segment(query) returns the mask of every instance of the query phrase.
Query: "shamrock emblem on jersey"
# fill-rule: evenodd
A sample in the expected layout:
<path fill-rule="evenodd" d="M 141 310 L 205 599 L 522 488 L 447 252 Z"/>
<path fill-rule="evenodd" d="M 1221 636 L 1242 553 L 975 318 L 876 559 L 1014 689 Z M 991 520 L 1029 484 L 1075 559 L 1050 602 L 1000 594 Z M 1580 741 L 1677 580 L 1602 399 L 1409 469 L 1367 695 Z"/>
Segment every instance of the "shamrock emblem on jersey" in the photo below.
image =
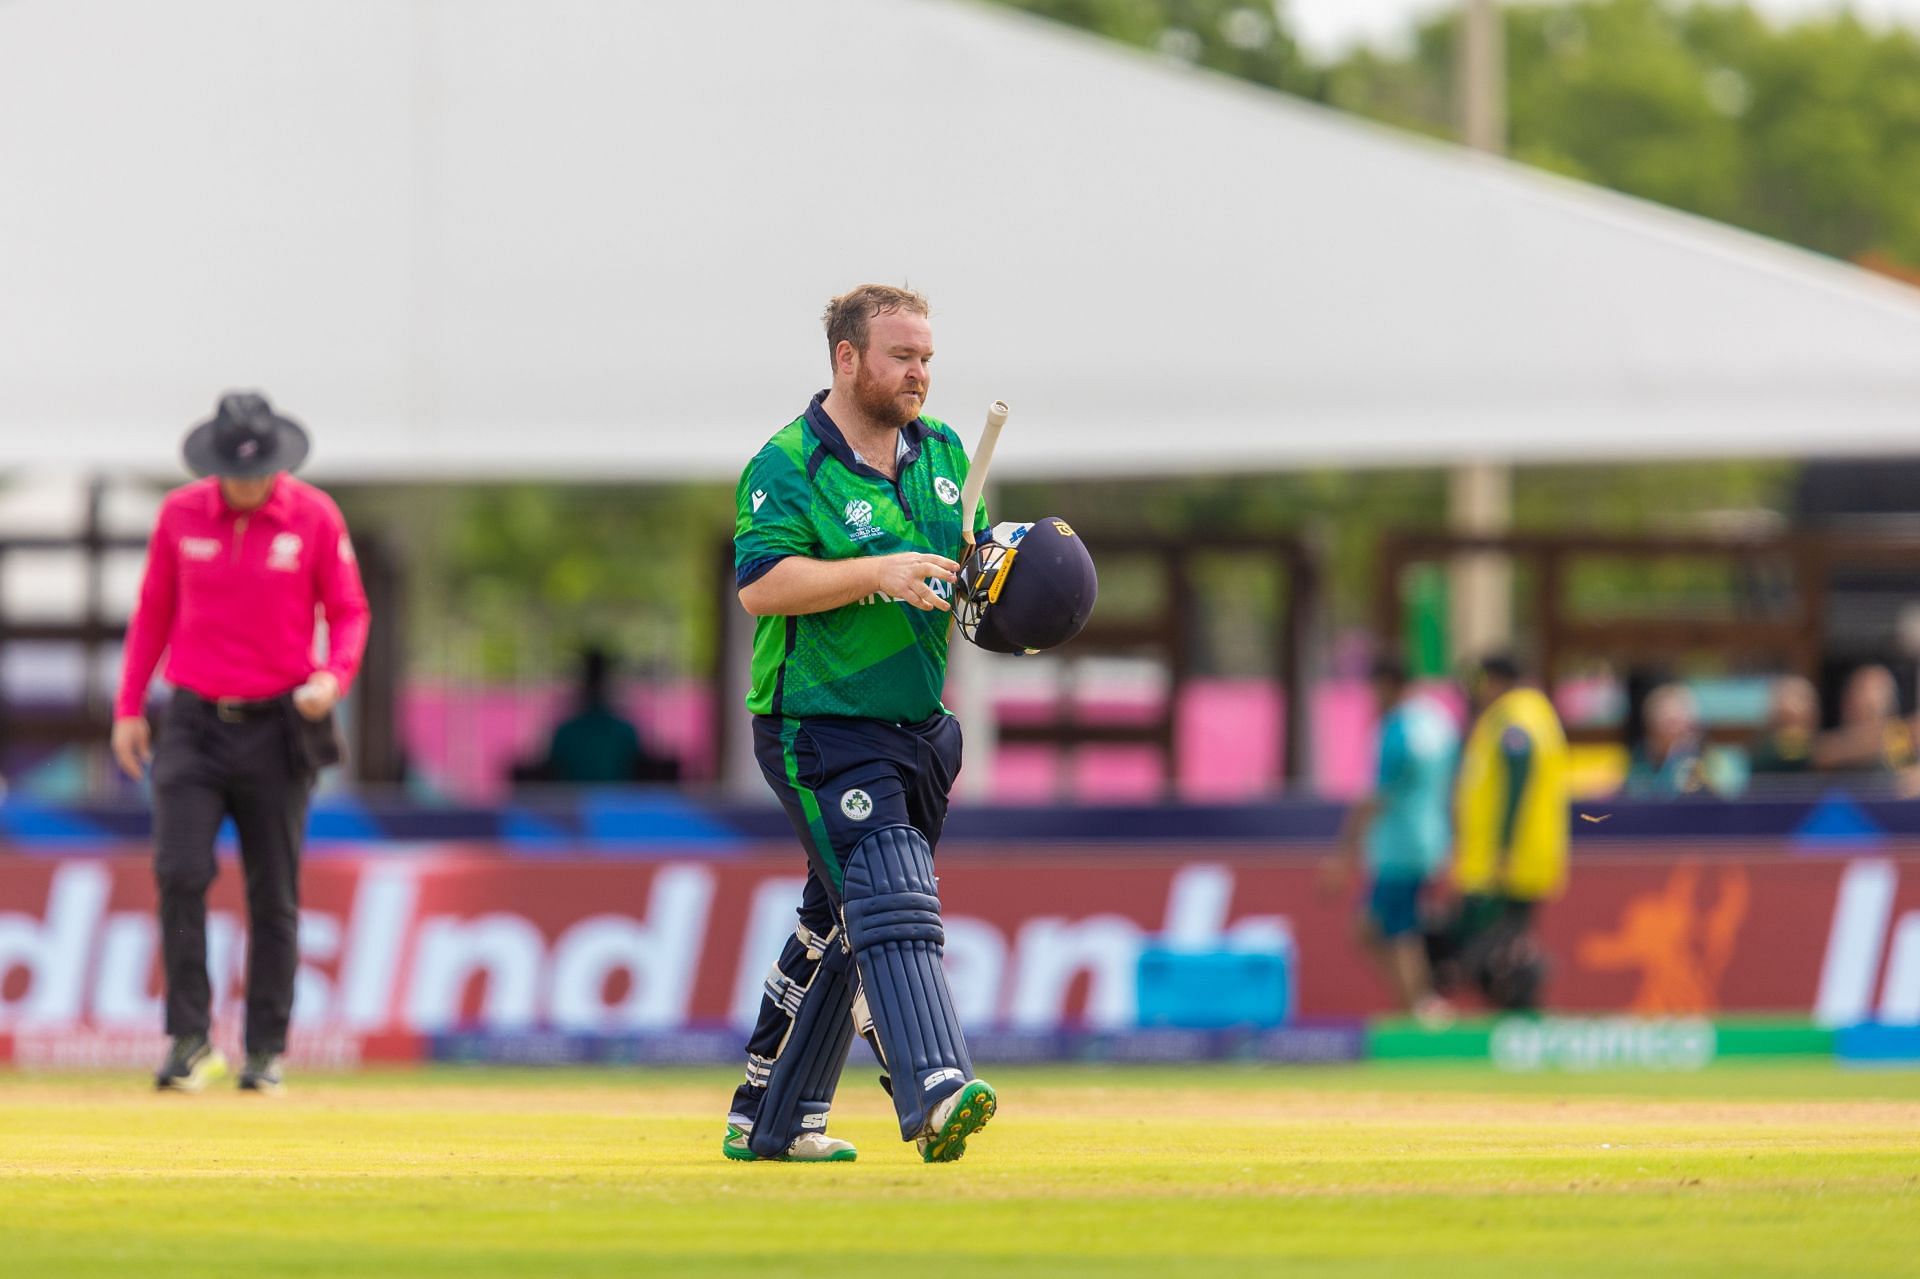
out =
<path fill-rule="evenodd" d="M 934 481 L 935 492 L 942 502 L 951 505 L 957 504 L 960 498 L 960 491 L 957 485 L 949 478 L 942 476 L 937 476 Z"/>
<path fill-rule="evenodd" d="M 868 793 L 860 789 L 851 789 L 843 794 L 840 801 L 840 809 L 846 817 L 854 821 L 862 821 L 871 815 L 874 805 Z"/>

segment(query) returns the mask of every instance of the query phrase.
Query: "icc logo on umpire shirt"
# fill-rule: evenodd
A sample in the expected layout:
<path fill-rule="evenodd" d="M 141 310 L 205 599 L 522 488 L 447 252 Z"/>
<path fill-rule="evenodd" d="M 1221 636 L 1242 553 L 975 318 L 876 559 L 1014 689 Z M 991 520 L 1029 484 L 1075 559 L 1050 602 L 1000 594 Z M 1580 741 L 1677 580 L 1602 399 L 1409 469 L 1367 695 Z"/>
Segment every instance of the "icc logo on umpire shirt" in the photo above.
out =
<path fill-rule="evenodd" d="M 844 793 L 840 801 L 840 807 L 844 815 L 854 821 L 863 821 L 873 812 L 873 803 L 869 795 L 862 789 L 853 789 Z"/>
<path fill-rule="evenodd" d="M 290 532 L 282 532 L 274 537 L 270 545 L 268 563 L 270 569 L 286 572 L 297 571 L 303 542 L 299 534 Z"/>

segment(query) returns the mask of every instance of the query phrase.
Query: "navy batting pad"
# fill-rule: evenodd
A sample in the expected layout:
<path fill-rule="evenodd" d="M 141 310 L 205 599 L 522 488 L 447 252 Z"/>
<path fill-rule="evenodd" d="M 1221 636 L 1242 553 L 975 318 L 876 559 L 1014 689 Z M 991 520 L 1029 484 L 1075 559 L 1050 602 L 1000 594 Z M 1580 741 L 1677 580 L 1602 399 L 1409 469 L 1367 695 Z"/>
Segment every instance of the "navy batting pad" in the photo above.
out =
<path fill-rule="evenodd" d="M 854 994 L 852 959 L 838 935 L 826 938 L 819 965 L 805 989 L 789 984 L 774 998 L 793 1012 L 792 1026 L 773 1059 L 766 1081 L 766 1090 L 749 1138 L 750 1149 L 764 1158 L 777 1157 L 806 1130 L 823 1130 L 848 1054 L 854 1029 L 851 1013 Z"/>
<path fill-rule="evenodd" d="M 904 1139 L 918 1137 L 933 1106 L 972 1078 L 972 1066 L 942 966 L 944 936 L 930 846 L 918 830 L 896 824 L 875 830 L 855 847 L 847 860 L 843 896 L 845 927 L 892 1081 L 892 1091 Z"/>

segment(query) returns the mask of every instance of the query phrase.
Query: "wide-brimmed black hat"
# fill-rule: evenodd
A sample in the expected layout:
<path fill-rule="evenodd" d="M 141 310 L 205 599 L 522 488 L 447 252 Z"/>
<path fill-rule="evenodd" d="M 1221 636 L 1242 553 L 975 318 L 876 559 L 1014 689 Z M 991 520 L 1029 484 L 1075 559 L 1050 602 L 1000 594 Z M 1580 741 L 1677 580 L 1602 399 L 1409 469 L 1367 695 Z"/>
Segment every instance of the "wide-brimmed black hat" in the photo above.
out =
<path fill-rule="evenodd" d="M 956 611 L 959 628 L 969 640 L 986 650 L 1009 653 L 1037 653 L 1066 643 L 1086 625 L 1097 598 L 1097 573 L 1084 543 L 1065 520 L 1047 516 L 1030 524 L 1004 523 L 994 527 L 988 537 L 973 548 L 961 569 Z"/>
<path fill-rule="evenodd" d="M 275 413 L 266 397 L 258 392 L 231 392 L 221 397 L 214 417 L 196 426 L 185 438 L 183 449 L 186 465 L 195 475 L 253 479 L 282 471 L 294 471 L 306 458 L 311 447 L 307 433 L 297 422 Z"/>

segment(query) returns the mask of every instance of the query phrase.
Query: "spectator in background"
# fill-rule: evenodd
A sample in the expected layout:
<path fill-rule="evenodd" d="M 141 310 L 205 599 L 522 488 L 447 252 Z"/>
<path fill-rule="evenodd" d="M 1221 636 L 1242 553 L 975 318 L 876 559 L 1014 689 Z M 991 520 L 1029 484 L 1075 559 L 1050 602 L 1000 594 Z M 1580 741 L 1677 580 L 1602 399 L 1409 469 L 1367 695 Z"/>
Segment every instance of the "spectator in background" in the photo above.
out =
<path fill-rule="evenodd" d="M 1768 718 L 1762 733 L 1749 748 L 1749 770 L 1754 777 L 1805 774 L 1814 768 L 1820 716 L 1819 695 L 1813 683 L 1802 676 L 1785 676 L 1776 680 L 1771 688 Z"/>
<path fill-rule="evenodd" d="M 1816 764 L 1824 771 L 1893 774 L 1911 769 L 1920 758 L 1912 725 L 1899 716 L 1897 684 L 1891 671 L 1883 665 L 1871 664 L 1855 669 L 1844 688 L 1839 726 L 1820 741 L 1815 753 Z"/>
<path fill-rule="evenodd" d="M 515 768 L 515 780 L 577 785 L 615 785 L 639 782 L 678 780 L 678 762 L 655 757 L 647 751 L 637 726 L 616 709 L 613 687 L 614 660 L 609 652 L 596 646 L 582 651 L 575 712 L 553 729 L 545 759 L 540 764 Z"/>
<path fill-rule="evenodd" d="M 1537 1007 L 1545 967 L 1531 928 L 1539 904 L 1560 894 L 1565 886 L 1571 815 L 1567 741 L 1557 714 L 1545 693 L 1522 685 L 1518 665 L 1508 656 L 1483 659 L 1473 693 L 1477 716 L 1463 752 L 1457 787 L 1454 883 L 1461 896 L 1454 918 L 1428 938 L 1430 960 L 1435 966 L 1436 988 L 1444 992 L 1453 981 L 1470 980 L 1498 1007 L 1519 1011 Z"/>
<path fill-rule="evenodd" d="M 1448 1005 L 1434 994 L 1420 923 L 1420 899 L 1429 879 L 1444 864 L 1451 836 L 1450 791 L 1458 744 L 1454 726 L 1443 707 L 1411 690 L 1405 666 L 1396 658 L 1383 656 L 1375 661 L 1370 679 L 1381 719 L 1375 792 L 1350 809 L 1342 834 L 1342 851 L 1325 866 L 1325 882 L 1330 891 L 1342 890 L 1363 862 L 1368 874 L 1368 897 L 1360 923 L 1361 942 L 1372 952 L 1404 1008 L 1425 1022 L 1442 1023 L 1451 1017 Z"/>
<path fill-rule="evenodd" d="M 1631 755 L 1624 788 L 1625 795 L 1638 798 L 1677 796 L 1698 791 L 1703 783 L 1703 742 L 1696 698 L 1684 685 L 1669 682 L 1650 691 L 1644 704 L 1642 740 Z"/>

